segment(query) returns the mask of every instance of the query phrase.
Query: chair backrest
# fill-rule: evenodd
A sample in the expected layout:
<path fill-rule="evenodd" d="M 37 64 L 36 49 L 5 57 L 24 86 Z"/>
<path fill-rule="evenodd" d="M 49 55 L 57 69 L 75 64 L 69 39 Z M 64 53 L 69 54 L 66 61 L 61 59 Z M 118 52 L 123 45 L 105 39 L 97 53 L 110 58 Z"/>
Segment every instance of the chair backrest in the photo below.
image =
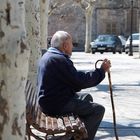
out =
<path fill-rule="evenodd" d="M 25 89 L 26 103 L 26 115 L 31 115 L 29 116 L 33 118 L 32 119 L 36 120 L 37 115 L 38 111 L 38 109 L 37 96 L 36 91 L 31 82 L 32 81 L 27 80 L 26 86 Z"/>

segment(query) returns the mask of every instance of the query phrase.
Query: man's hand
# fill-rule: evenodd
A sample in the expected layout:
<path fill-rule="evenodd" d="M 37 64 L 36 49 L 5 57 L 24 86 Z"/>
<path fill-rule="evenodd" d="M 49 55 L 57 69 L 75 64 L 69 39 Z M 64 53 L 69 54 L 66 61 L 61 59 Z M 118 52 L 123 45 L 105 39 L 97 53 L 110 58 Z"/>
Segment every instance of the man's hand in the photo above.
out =
<path fill-rule="evenodd" d="M 111 63 L 110 60 L 106 59 L 104 59 L 101 65 L 101 68 L 104 69 L 105 72 L 109 71 L 110 67 L 111 67 Z"/>

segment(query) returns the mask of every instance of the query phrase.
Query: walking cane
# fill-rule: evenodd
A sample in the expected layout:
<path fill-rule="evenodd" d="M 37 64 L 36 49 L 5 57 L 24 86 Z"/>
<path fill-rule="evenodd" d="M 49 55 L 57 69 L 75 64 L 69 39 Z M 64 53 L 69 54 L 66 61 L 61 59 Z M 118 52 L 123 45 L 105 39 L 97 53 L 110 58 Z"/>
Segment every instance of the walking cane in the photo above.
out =
<path fill-rule="evenodd" d="M 109 85 L 110 95 L 112 108 L 113 118 L 113 122 L 114 126 L 113 124 L 114 128 L 114 131 L 116 139 L 117 140 L 119 140 L 117 132 L 116 123 L 116 118 L 115 111 L 115 107 L 113 97 L 112 85 L 111 78 L 111 74 L 109 69 L 108 74 Z M 95 68 L 97 68 L 97 63 L 100 61 L 104 61 L 102 60 L 97 60 L 95 64 Z"/>

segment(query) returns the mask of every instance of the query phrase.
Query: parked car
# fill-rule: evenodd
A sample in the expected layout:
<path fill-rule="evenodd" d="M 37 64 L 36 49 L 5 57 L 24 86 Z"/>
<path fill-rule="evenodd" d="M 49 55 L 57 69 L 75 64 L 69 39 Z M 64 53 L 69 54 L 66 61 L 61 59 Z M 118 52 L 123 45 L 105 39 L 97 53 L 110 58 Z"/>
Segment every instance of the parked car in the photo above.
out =
<path fill-rule="evenodd" d="M 122 35 L 117 36 L 120 38 L 122 45 L 123 49 L 123 53 L 125 51 L 125 47 L 126 41 L 127 39 Z"/>
<path fill-rule="evenodd" d="M 95 41 L 90 43 L 91 48 L 92 52 L 92 53 L 99 52 L 101 53 L 106 52 L 113 52 L 114 55 L 116 52 L 122 53 L 123 49 L 121 41 L 118 36 L 114 35 L 106 34 L 104 35 L 99 35 L 95 40 Z"/>
<path fill-rule="evenodd" d="M 133 33 L 132 36 L 132 48 L 133 52 L 138 52 L 139 51 L 140 37 L 140 33 Z M 125 47 L 125 53 L 128 54 L 130 46 L 130 36 L 129 36 L 126 42 Z"/>

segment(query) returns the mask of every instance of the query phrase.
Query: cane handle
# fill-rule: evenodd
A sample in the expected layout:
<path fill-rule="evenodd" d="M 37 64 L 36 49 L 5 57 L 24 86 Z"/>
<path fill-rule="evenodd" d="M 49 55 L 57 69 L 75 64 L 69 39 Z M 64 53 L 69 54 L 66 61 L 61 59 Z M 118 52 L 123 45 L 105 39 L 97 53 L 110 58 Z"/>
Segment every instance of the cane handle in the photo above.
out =
<path fill-rule="evenodd" d="M 97 68 L 98 61 L 99 62 L 105 61 L 101 59 L 98 60 L 97 60 L 95 64 L 95 68 Z"/>

